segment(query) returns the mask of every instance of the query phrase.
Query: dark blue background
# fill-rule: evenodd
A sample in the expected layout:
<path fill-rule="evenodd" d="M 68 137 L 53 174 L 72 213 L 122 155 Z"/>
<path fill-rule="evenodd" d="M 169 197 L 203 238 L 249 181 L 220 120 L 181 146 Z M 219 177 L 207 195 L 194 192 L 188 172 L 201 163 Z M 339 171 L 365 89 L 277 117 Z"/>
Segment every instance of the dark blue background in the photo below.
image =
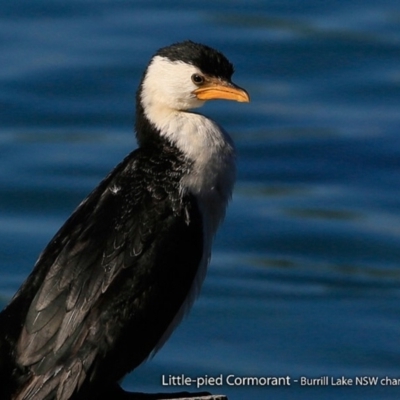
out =
<path fill-rule="evenodd" d="M 135 90 L 148 60 L 158 48 L 187 38 L 220 48 L 236 66 L 234 81 L 251 92 L 252 103 L 212 102 L 200 110 L 218 121 L 233 135 L 238 147 L 238 179 L 235 194 L 224 225 L 217 236 L 210 270 L 200 298 L 191 313 L 156 357 L 124 380 L 128 390 L 167 391 L 161 384 L 161 374 L 264 376 L 317 377 L 324 376 L 381 376 L 400 377 L 400 134 L 400 6 L 398 0 L 302 1 L 161 1 L 19 0 L 4 2 L 0 8 L 0 302 L 4 306 L 28 274 L 41 250 L 76 206 L 117 163 L 136 146 L 132 130 Z M 227 393 L 231 399 L 398 399 L 398 387 L 301 387 L 293 383 L 291 387 L 228 387 L 208 388 L 217 393 Z M 176 386 L 175 390 L 194 389 Z"/>

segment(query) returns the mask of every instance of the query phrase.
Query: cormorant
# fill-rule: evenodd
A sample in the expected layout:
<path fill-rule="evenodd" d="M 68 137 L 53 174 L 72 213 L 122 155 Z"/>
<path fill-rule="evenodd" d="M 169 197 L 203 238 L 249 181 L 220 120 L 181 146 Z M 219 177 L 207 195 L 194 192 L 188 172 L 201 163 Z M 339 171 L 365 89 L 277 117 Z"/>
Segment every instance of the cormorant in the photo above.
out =
<path fill-rule="evenodd" d="M 233 66 L 222 53 L 204 45 L 186 41 L 160 49 L 152 58 L 144 74 L 137 93 L 136 118 L 137 149 L 126 157 L 77 208 L 42 252 L 32 272 L 0 316 L 0 399 L 39 400 L 96 399 L 160 348 L 192 304 L 201 286 L 210 258 L 212 240 L 230 199 L 235 177 L 235 152 L 231 138 L 216 122 L 189 110 L 201 106 L 208 99 L 224 99 L 249 102 L 248 93 L 231 82 Z"/>

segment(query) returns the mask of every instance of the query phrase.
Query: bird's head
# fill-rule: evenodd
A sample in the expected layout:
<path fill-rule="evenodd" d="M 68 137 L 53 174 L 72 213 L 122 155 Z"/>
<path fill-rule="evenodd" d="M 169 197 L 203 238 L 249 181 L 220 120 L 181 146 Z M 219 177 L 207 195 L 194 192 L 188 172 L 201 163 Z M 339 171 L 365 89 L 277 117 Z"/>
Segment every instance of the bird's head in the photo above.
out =
<path fill-rule="evenodd" d="M 233 66 L 223 54 L 207 46 L 189 41 L 185 41 L 160 49 L 152 59 L 145 73 L 139 92 L 139 100 L 144 110 L 154 106 L 176 110 L 186 110 L 202 106 L 205 101 L 215 99 L 235 100 L 241 102 L 249 102 L 249 96 L 246 91 L 231 82 L 231 77 L 234 71 Z"/>

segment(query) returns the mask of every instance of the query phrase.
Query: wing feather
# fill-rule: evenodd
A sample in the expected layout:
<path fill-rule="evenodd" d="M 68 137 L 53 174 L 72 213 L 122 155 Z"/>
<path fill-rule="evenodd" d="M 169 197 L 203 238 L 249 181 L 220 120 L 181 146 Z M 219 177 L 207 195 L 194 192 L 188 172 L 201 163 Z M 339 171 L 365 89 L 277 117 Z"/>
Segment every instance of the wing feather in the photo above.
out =
<path fill-rule="evenodd" d="M 188 211 L 182 201 L 179 186 L 179 173 L 167 184 L 165 178 L 159 179 L 150 173 L 151 168 L 138 162 L 141 153 L 137 151 L 122 162 L 78 208 L 55 237 L 41 256 L 35 268 L 46 268 L 46 274 L 28 310 L 17 346 L 18 362 L 21 366 L 29 367 L 33 375 L 18 399 L 28 400 L 43 398 L 52 392 L 60 400 L 67 399 L 81 386 L 88 376 L 95 376 L 100 360 L 106 357 L 108 346 L 113 346 L 119 335 L 125 335 L 125 325 L 134 314 L 142 321 L 143 306 L 151 297 L 156 284 L 140 262 L 142 258 L 156 263 L 157 272 L 163 261 L 163 252 L 168 255 L 172 250 L 161 249 L 160 255 L 152 255 L 158 248 L 153 244 L 157 232 L 161 232 L 174 250 L 176 246 L 169 237 L 169 228 L 174 234 L 177 230 L 184 240 L 191 240 L 185 237 Z M 110 302 L 114 292 L 128 279 L 133 287 L 132 292 L 128 291 L 120 298 L 116 297 Z M 116 315 L 109 319 L 104 315 L 106 302 Z M 137 355 L 139 361 L 150 353 L 151 349 Z M 201 255 L 197 253 L 192 265 L 197 265 Z M 156 272 L 165 280 L 167 274 Z M 178 222 L 183 215 L 185 221 L 182 225 Z M 122 188 L 117 191 L 109 189 L 114 187 Z M 160 174 L 165 175 L 164 171 L 159 168 Z M 156 335 L 151 341 L 157 341 Z"/>

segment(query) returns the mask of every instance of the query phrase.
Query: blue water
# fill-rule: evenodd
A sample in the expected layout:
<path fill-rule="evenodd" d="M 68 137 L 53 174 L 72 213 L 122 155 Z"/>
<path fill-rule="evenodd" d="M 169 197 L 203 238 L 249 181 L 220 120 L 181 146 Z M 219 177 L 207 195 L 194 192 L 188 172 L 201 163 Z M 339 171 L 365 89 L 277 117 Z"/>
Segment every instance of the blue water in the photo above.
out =
<path fill-rule="evenodd" d="M 317 0 L 164 2 L 160 1 L 21 0 L 2 3 L 0 17 L 0 302 L 4 306 L 26 277 L 42 249 L 80 201 L 136 144 L 132 130 L 135 90 L 149 58 L 159 47 L 188 38 L 214 46 L 224 52 L 236 66 L 234 81 L 248 90 L 253 100 L 250 104 L 211 102 L 201 111 L 219 121 L 234 137 L 238 151 L 238 179 L 234 198 L 215 244 L 212 263 L 200 298 L 187 318 L 155 358 L 124 379 L 126 389 L 151 392 L 188 390 L 195 391 L 196 387 L 162 387 L 161 375 L 214 376 L 290 376 L 291 387 L 229 386 L 200 388 L 229 395 L 230 399 L 398 399 L 397 386 L 302 386 L 294 379 L 326 376 L 351 378 L 364 376 L 400 378 L 400 6 L 398 0 L 334 2 Z"/>

